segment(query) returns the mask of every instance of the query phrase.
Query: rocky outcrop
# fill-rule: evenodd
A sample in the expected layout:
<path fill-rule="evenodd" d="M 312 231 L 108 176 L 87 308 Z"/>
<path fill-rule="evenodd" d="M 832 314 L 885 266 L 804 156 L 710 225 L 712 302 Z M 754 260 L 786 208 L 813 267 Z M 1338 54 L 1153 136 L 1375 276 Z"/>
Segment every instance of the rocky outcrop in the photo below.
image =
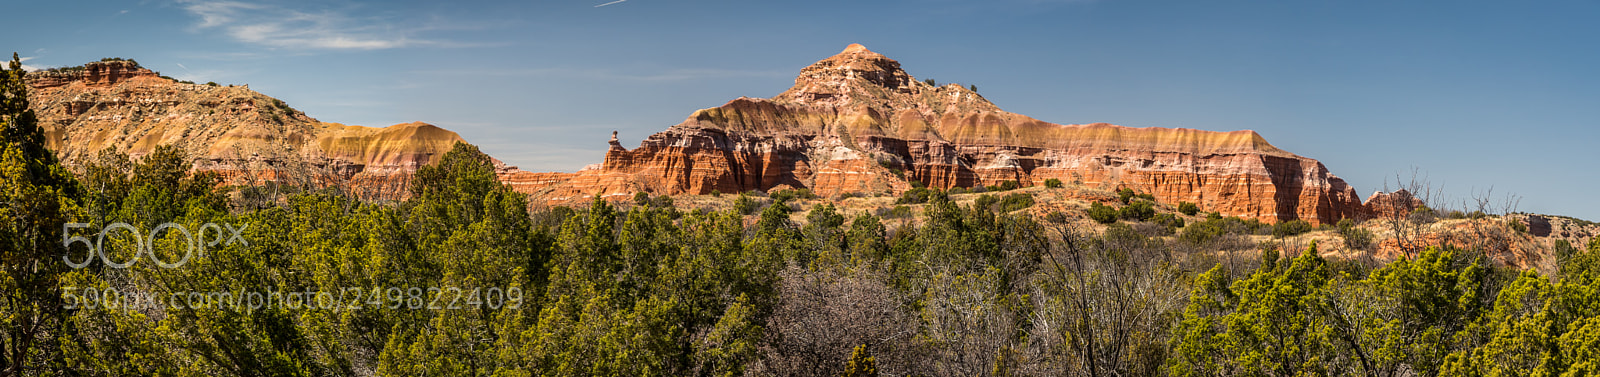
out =
<path fill-rule="evenodd" d="M 917 81 L 894 60 L 853 44 L 840 53 L 802 69 L 792 88 L 770 99 L 738 98 L 718 107 L 696 111 L 684 121 L 646 139 L 632 151 L 613 144 L 603 162 L 557 179 L 519 185 L 519 189 L 554 203 L 596 196 L 618 196 L 644 191 L 666 194 L 698 194 L 767 189 L 781 185 L 809 188 L 821 195 L 861 192 L 899 192 L 916 180 L 937 188 L 970 187 L 1014 180 L 1028 187 L 1052 178 L 1105 189 L 1126 187 L 1153 194 L 1162 202 L 1195 201 L 1205 210 L 1275 222 L 1298 219 L 1324 224 L 1366 212 L 1354 190 L 1319 162 L 1278 149 L 1253 131 L 1214 132 L 1179 128 L 1132 128 L 1106 124 L 1055 124 L 1004 111 L 968 88 Z"/>
<path fill-rule="evenodd" d="M 158 74 L 150 70 L 140 67 L 136 62 L 130 61 L 117 60 L 111 61 L 90 62 L 82 66 L 55 70 L 35 72 L 28 74 L 27 80 L 30 87 L 38 89 L 59 87 L 74 83 L 78 83 L 91 87 L 108 87 L 118 83 L 141 78 L 158 78 Z"/>
<path fill-rule="evenodd" d="M 1416 209 L 1424 206 L 1424 202 L 1405 189 L 1399 189 L 1392 192 L 1375 192 L 1369 196 L 1365 203 L 1365 213 L 1366 217 L 1378 219 L 1404 219 Z"/>
<path fill-rule="evenodd" d="M 159 145 L 173 145 L 186 149 L 195 160 L 194 169 L 220 172 L 231 184 L 251 184 L 270 181 L 317 185 L 342 185 L 364 198 L 384 200 L 403 199 L 411 172 L 433 161 L 462 139 L 455 133 L 421 122 L 377 128 L 320 122 L 278 100 L 242 87 L 186 84 L 164 78 L 129 61 L 92 62 L 79 69 L 29 73 L 30 103 L 46 133 L 47 143 L 68 164 L 88 163 L 107 148 L 138 158 Z"/>

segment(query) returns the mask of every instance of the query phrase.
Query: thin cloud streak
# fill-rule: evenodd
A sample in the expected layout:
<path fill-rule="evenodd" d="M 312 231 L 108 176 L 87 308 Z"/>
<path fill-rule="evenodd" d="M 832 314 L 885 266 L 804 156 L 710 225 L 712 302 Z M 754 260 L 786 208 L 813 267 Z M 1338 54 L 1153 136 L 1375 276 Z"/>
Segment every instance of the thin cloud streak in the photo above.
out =
<path fill-rule="evenodd" d="M 628 0 L 616 0 L 614 1 L 609 2 L 602 4 L 600 4 L 593 7 L 597 8 L 615 4 L 620 3 L 627 1 Z"/>
<path fill-rule="evenodd" d="M 437 27 L 400 27 L 377 20 L 354 18 L 334 11 L 308 12 L 276 6 L 236 1 L 187 0 L 182 8 L 200 19 L 195 28 L 199 30 L 215 29 L 237 41 L 274 48 L 298 49 L 351 50 L 374 50 L 410 47 L 476 47 L 493 45 L 419 38 L 412 36 L 421 31 L 441 29 Z"/>
<path fill-rule="evenodd" d="M 31 72 L 38 71 L 45 68 L 43 68 L 29 65 L 25 64 L 21 64 L 20 68 L 27 72 Z M 34 57 L 19 57 L 19 62 L 25 62 L 29 60 L 36 58 Z"/>

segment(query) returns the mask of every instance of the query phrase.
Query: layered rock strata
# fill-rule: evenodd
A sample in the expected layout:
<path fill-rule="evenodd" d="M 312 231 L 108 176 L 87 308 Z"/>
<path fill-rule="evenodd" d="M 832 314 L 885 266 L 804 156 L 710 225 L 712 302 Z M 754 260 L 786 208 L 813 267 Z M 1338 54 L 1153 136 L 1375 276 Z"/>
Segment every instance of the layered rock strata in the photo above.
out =
<path fill-rule="evenodd" d="M 411 171 L 433 161 L 462 139 L 455 133 L 423 122 L 375 128 L 321 122 L 275 99 L 242 87 L 186 84 L 167 79 L 130 61 L 91 62 L 80 69 L 29 73 L 30 101 L 46 134 L 48 146 L 70 165 L 90 162 L 104 149 L 122 152 L 136 158 L 163 144 L 183 147 L 194 160 L 194 169 L 220 172 L 230 184 L 248 185 L 269 182 L 342 186 L 367 199 L 392 200 L 403 199 Z"/>
<path fill-rule="evenodd" d="M 618 196 L 644 191 L 666 194 L 699 194 L 769 189 L 781 185 L 809 188 L 821 195 L 861 192 L 899 192 L 914 180 L 936 188 L 972 187 L 1014 180 L 1027 187 L 1051 179 L 1109 189 L 1125 187 L 1155 195 L 1162 203 L 1195 202 L 1205 210 L 1275 222 L 1298 219 L 1325 224 L 1366 212 L 1354 190 L 1319 162 L 1276 148 L 1254 131 L 1215 132 L 1177 128 L 1134 128 L 1105 124 L 1055 124 L 1004 111 L 967 87 L 918 81 L 903 70 L 897 61 L 853 44 L 840 53 L 804 68 L 790 89 L 770 99 L 738 98 L 718 107 L 696 111 L 684 121 L 647 138 L 631 151 L 613 143 L 603 162 L 574 173 L 543 175 L 537 183 L 505 175 L 522 190 L 551 202 L 579 200 L 595 195 Z"/>

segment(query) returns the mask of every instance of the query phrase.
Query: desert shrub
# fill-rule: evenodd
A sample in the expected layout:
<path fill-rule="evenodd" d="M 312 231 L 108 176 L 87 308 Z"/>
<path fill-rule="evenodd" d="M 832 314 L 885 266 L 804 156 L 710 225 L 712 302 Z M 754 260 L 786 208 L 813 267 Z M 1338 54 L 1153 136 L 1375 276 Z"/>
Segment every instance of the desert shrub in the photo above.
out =
<path fill-rule="evenodd" d="M 1010 212 L 1023 209 L 1032 206 L 1034 202 L 1032 194 L 1020 193 L 1013 194 L 1007 195 L 1000 201 L 1001 212 Z"/>
<path fill-rule="evenodd" d="M 710 193 L 711 196 L 714 197 L 720 197 L 722 193 L 719 190 L 713 189 Z"/>
<path fill-rule="evenodd" d="M 1344 240 L 1344 243 L 1347 248 L 1357 250 L 1366 250 L 1371 244 L 1374 236 L 1371 231 L 1358 227 L 1353 220 L 1348 218 L 1339 221 L 1336 226 L 1338 232 Z"/>
<path fill-rule="evenodd" d="M 1155 215 L 1155 210 L 1153 204 L 1148 201 L 1137 201 L 1122 208 L 1118 213 L 1118 217 L 1125 219 L 1143 221 L 1150 219 Z"/>
<path fill-rule="evenodd" d="M 1045 186 L 1048 188 L 1059 188 L 1063 186 L 1062 181 L 1056 178 L 1051 178 L 1044 181 Z"/>
<path fill-rule="evenodd" d="M 1154 215 L 1150 220 L 1151 223 L 1165 227 L 1170 231 L 1174 231 L 1178 228 L 1184 227 L 1185 223 L 1183 219 L 1173 214 L 1167 213 Z"/>
<path fill-rule="evenodd" d="M 919 204 L 926 203 L 938 193 L 934 190 L 918 187 L 920 188 L 913 188 L 902 193 L 900 197 L 896 200 L 895 204 Z"/>
<path fill-rule="evenodd" d="M 891 208 L 879 208 L 875 211 L 875 215 L 881 218 L 887 219 L 894 218 L 908 218 L 912 216 L 912 212 L 909 206 L 903 205 L 898 205 Z"/>
<path fill-rule="evenodd" d="M 665 208 L 670 208 L 674 206 L 674 200 L 669 196 L 665 195 L 661 195 L 653 198 L 650 202 L 650 207 Z"/>
<path fill-rule="evenodd" d="M 1152 194 L 1146 193 L 1136 193 L 1132 188 L 1124 188 L 1117 191 L 1119 200 L 1124 204 L 1131 204 L 1133 199 L 1143 199 L 1154 202 L 1155 198 Z"/>
<path fill-rule="evenodd" d="M 1308 222 L 1297 219 L 1279 223 L 1274 226 L 1271 233 L 1275 237 L 1280 238 L 1302 234 L 1312 231 L 1314 227 Z"/>
<path fill-rule="evenodd" d="M 757 201 L 753 199 L 747 194 L 741 193 L 735 200 L 733 206 L 738 213 L 745 215 L 749 215 L 754 213 L 761 208 L 761 204 Z"/>
<path fill-rule="evenodd" d="M 1149 222 L 1133 222 L 1128 224 L 1137 232 L 1148 237 L 1160 237 L 1175 235 L 1176 229 Z"/>
<path fill-rule="evenodd" d="M 632 199 L 633 203 L 638 206 L 647 206 L 650 202 L 650 198 L 647 192 L 637 192 Z"/>
<path fill-rule="evenodd" d="M 1556 257 L 1558 265 L 1564 265 L 1566 261 L 1567 261 L 1580 252 L 1580 250 L 1573 246 L 1569 241 L 1562 239 L 1557 239 L 1553 245 L 1553 253 Z"/>
<path fill-rule="evenodd" d="M 1024 193 L 1015 193 L 999 197 L 985 194 L 979 197 L 975 202 L 975 207 L 1002 213 L 1006 213 L 1026 208 L 1034 204 L 1032 195 Z"/>
<path fill-rule="evenodd" d="M 801 188 L 799 189 L 788 189 L 780 190 L 771 194 L 771 198 L 776 202 L 787 202 L 796 199 L 816 199 L 817 197 L 809 188 Z"/>
<path fill-rule="evenodd" d="M 988 186 L 988 191 L 1007 191 L 1016 189 L 1020 188 L 1020 184 L 1014 180 L 1008 180 L 996 185 L 992 186 Z"/>
<path fill-rule="evenodd" d="M 1179 239 L 1194 245 L 1200 245 L 1210 241 L 1222 235 L 1228 234 L 1247 235 L 1269 233 L 1274 228 L 1254 219 L 1244 219 L 1236 217 L 1222 217 L 1214 213 L 1207 220 L 1191 223 L 1184 227 Z M 1309 229 L 1309 224 L 1304 225 Z"/>
<path fill-rule="evenodd" d="M 1427 224 L 1438 220 L 1437 211 L 1425 206 L 1421 206 L 1412 211 L 1408 218 L 1412 222 Z"/>
<path fill-rule="evenodd" d="M 1519 233 L 1527 233 L 1528 229 L 1526 225 L 1522 221 L 1516 220 L 1507 220 L 1507 225 L 1512 229 Z"/>
<path fill-rule="evenodd" d="M 1117 191 L 1118 198 L 1121 203 L 1125 204 L 1129 204 L 1131 199 L 1135 194 L 1133 190 L 1129 188 L 1122 188 Z"/>
<path fill-rule="evenodd" d="M 1000 200 L 994 195 L 985 194 L 979 196 L 974 202 L 975 207 L 987 209 Z"/>
<path fill-rule="evenodd" d="M 969 192 L 968 188 L 959 187 L 955 187 L 945 191 L 948 195 L 964 194 Z"/>
<path fill-rule="evenodd" d="M 1045 216 L 1045 221 L 1053 223 L 1066 223 L 1070 221 L 1070 218 L 1065 213 L 1058 211 L 1052 211 Z"/>
<path fill-rule="evenodd" d="M 1107 226 L 1102 236 L 1102 240 L 1108 244 L 1112 245 L 1129 246 L 1139 245 L 1149 240 L 1148 237 L 1138 231 L 1128 224 L 1119 223 L 1115 223 Z"/>
<path fill-rule="evenodd" d="M 1178 237 L 1180 241 L 1188 243 L 1192 245 L 1202 245 L 1222 235 L 1227 233 L 1226 227 L 1223 221 L 1219 219 L 1197 222 L 1184 228 Z"/>
<path fill-rule="evenodd" d="M 1102 224 L 1110 224 L 1116 222 L 1119 214 L 1117 209 L 1095 202 L 1090 204 L 1091 206 L 1087 213 L 1091 219 Z"/>
<path fill-rule="evenodd" d="M 1178 211 L 1183 214 L 1188 216 L 1192 216 L 1196 215 L 1199 211 L 1198 207 L 1195 203 L 1185 202 L 1180 202 L 1178 206 Z"/>

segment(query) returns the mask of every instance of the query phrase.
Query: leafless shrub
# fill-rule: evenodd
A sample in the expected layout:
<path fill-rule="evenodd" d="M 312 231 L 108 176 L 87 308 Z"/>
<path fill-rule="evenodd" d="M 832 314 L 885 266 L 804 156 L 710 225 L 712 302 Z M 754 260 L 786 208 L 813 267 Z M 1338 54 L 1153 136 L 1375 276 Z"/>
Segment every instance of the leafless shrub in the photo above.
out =
<path fill-rule="evenodd" d="M 1188 283 L 1182 272 L 1174 268 L 1170 254 L 1157 252 L 1161 245 L 1146 242 L 1144 247 L 1129 247 L 1135 244 L 1106 242 L 1096 245 L 1072 228 L 1063 226 L 1054 228 L 1060 239 L 1047 262 L 1053 270 L 1040 275 L 1032 295 L 1034 308 L 1030 318 L 1029 343 L 1023 352 L 1022 373 L 1037 375 L 1156 375 L 1165 357 L 1169 319 L 1183 309 L 1188 292 Z"/>
<path fill-rule="evenodd" d="M 806 271 L 798 267 L 790 267 L 781 273 L 778 304 L 768 321 L 767 336 L 760 350 L 763 360 L 753 367 L 751 372 L 756 375 L 803 376 L 835 376 L 839 374 L 852 349 L 859 345 L 866 345 L 874 356 L 880 371 L 887 375 L 903 374 L 916 366 L 911 362 L 916 353 L 911 347 L 911 340 L 917 331 L 917 320 L 901 307 L 905 298 L 892 288 L 884 284 L 881 276 L 865 269 Z"/>

